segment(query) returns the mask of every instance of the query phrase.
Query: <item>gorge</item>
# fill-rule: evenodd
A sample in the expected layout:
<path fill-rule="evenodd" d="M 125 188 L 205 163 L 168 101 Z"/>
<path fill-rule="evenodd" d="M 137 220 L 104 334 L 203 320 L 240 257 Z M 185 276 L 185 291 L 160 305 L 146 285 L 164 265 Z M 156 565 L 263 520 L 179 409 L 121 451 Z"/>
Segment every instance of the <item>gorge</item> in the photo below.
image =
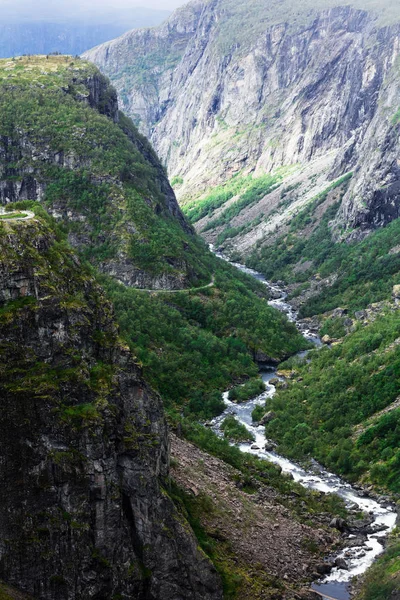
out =
<path fill-rule="evenodd" d="M 0 600 L 312 600 L 325 595 L 336 600 L 400 600 L 400 545 L 398 516 L 400 499 L 400 231 L 398 185 L 400 8 L 388 0 L 192 0 L 155 27 L 134 30 L 78 56 L 32 55 L 0 60 L 0 475 L 4 491 L 0 499 Z"/>

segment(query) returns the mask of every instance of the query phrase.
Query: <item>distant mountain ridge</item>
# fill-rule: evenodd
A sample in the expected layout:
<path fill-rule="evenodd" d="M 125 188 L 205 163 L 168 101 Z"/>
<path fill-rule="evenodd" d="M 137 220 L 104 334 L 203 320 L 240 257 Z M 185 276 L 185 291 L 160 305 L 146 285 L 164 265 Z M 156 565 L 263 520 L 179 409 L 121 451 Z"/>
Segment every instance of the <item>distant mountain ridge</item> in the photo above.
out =
<path fill-rule="evenodd" d="M 50 13 L 47 18 L 40 12 L 35 19 L 34 15 L 17 15 L 9 11 L 2 15 L 2 22 L 0 26 L 0 58 L 4 58 L 29 54 L 46 54 L 54 52 L 73 55 L 80 54 L 86 50 L 116 37 L 131 29 L 150 27 L 158 25 L 169 16 L 170 11 L 135 7 L 131 9 L 113 13 L 99 11 L 95 17 L 85 14 L 81 20 L 78 15 L 67 16 L 62 14 L 58 15 Z"/>
<path fill-rule="evenodd" d="M 168 169 L 182 205 L 190 203 L 192 208 L 205 199 L 207 206 L 197 227 L 212 243 L 223 235 L 242 256 L 250 253 L 256 243 L 263 244 L 296 213 L 337 178 L 351 171 L 355 174 L 335 219 L 334 236 L 339 237 L 360 237 L 398 217 L 400 213 L 398 190 L 400 175 L 397 162 L 400 95 L 398 71 L 400 40 L 400 7 L 388 1 L 306 0 L 299 4 L 288 0 L 277 3 L 255 0 L 245 4 L 236 0 L 195 1 L 177 10 L 160 28 L 131 32 L 84 54 L 85 58 L 94 62 L 111 78 L 119 94 L 121 106 L 150 138 L 156 150 Z M 232 178 L 261 177 L 267 174 L 277 175 L 281 188 L 272 196 L 263 195 L 234 207 L 222 217 L 222 212 L 234 202 L 239 190 Z M 218 200 L 210 199 L 216 187 L 230 183 L 231 190 L 222 190 Z M 297 191 L 285 196 L 285 207 L 280 196 L 288 186 Z"/>

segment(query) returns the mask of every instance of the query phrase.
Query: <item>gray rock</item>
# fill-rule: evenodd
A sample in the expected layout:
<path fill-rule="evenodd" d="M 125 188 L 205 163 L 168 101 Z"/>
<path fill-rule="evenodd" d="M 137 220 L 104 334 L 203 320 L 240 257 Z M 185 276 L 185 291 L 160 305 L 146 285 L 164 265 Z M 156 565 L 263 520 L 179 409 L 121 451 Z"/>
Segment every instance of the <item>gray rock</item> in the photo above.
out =
<path fill-rule="evenodd" d="M 301 164 L 310 167 L 309 176 L 322 174 L 327 168 L 329 180 L 354 170 L 354 176 L 333 226 L 338 237 L 343 234 L 350 239 L 361 239 L 371 230 L 386 224 L 399 216 L 400 167 L 397 162 L 400 143 L 397 126 L 392 120 L 398 109 L 400 78 L 395 70 L 400 27 L 396 22 L 388 28 L 374 13 L 345 6 L 309 12 L 299 4 L 300 20 L 294 24 L 284 2 L 274 5 L 274 11 L 267 20 L 256 3 L 248 6 L 248 19 L 238 22 L 220 0 L 207 3 L 196 1 L 178 10 L 161 27 L 131 32 L 114 41 L 99 46 L 83 55 L 99 66 L 116 83 L 122 107 L 151 139 L 170 172 L 183 178 L 178 191 L 182 197 L 203 193 L 211 180 L 215 186 L 240 171 L 268 173 L 283 165 Z M 291 213 L 290 205 L 272 217 L 268 225 L 263 222 L 236 238 L 235 245 L 246 251 L 281 226 Z M 280 189 L 271 208 L 272 197 L 248 208 L 233 225 L 249 223 L 261 212 L 266 214 L 280 203 Z M 146 60 L 153 85 L 145 87 L 139 75 Z M 287 193 L 284 200 L 293 201 L 303 190 L 297 188 L 295 194 Z M 226 44 L 233 30 L 240 40 Z M 162 67 L 154 57 L 163 57 Z"/>
<path fill-rule="evenodd" d="M 276 418 L 276 413 L 273 411 L 268 411 L 268 412 L 264 414 L 260 421 L 260 425 L 265 425 L 269 423 Z"/>
<path fill-rule="evenodd" d="M 332 528 L 335 528 L 342 532 L 346 531 L 348 529 L 348 525 L 346 521 L 340 517 L 336 517 L 331 521 L 329 526 Z"/>
<path fill-rule="evenodd" d="M 0 500 L 1 579 L 43 600 L 73 600 L 116 597 L 173 599 L 180 598 L 222 600 L 222 587 L 215 569 L 198 547 L 196 539 L 168 496 L 169 444 L 168 430 L 161 399 L 148 385 L 129 350 L 120 343 L 112 309 L 98 285 L 70 256 L 54 246 L 54 239 L 44 224 L 32 219 L 0 238 L 0 297 L 31 298 L 34 304 L 13 313 L 11 321 L 0 322 L 0 394 L 2 406 L 0 421 L 0 478 L 2 485 Z M 95 367 L 113 375 L 100 391 L 90 384 L 90 374 Z M 78 296 L 82 302 L 70 306 L 63 299 Z M 18 385 L 10 386 L 10 372 L 18 375 Z M 102 331 L 107 343 L 100 342 L 93 333 Z"/>
<path fill-rule="evenodd" d="M 340 557 L 339 557 L 335 559 L 334 563 L 337 568 L 344 570 L 348 570 L 349 568 L 349 567 L 345 559 Z"/>

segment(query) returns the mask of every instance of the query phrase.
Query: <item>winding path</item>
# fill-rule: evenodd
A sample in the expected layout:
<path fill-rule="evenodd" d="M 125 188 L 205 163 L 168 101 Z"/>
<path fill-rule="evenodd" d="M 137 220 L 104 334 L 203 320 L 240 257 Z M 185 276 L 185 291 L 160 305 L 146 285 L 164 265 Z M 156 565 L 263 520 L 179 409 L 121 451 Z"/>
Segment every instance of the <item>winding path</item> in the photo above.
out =
<path fill-rule="evenodd" d="M 35 218 L 35 213 L 31 211 L 24 210 L 18 211 L 13 211 L 17 214 L 22 214 L 26 215 L 22 217 L 17 216 L 13 216 L 14 212 L 7 212 L 3 210 L 4 211 L 0 211 L 0 218 L 0 222 L 4 222 L 11 223 L 18 221 L 24 221 L 29 220 Z M 7 214 L 7 218 L 1 218 L 1 217 Z"/>
<path fill-rule="evenodd" d="M 145 288 L 133 288 L 140 292 L 160 294 L 182 293 L 186 293 L 195 292 L 207 289 L 213 287 L 215 284 L 215 275 L 213 275 L 210 283 L 196 288 L 179 289 L 169 290 L 143 289 Z"/>

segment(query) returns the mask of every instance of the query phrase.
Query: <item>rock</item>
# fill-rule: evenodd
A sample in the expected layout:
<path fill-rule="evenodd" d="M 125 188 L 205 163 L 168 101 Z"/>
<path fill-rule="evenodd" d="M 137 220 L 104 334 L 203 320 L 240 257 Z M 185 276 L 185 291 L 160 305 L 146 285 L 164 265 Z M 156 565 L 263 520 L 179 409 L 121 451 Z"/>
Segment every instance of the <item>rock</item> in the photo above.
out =
<path fill-rule="evenodd" d="M 269 292 L 270 298 L 274 300 L 278 300 L 282 298 L 282 292 L 276 290 L 270 289 Z"/>
<path fill-rule="evenodd" d="M 359 321 L 363 321 L 367 316 L 367 314 L 365 310 L 360 310 L 362 311 L 356 311 L 355 314 L 355 319 Z"/>
<path fill-rule="evenodd" d="M 256 444 L 252 444 L 251 449 L 254 450 L 260 450 L 260 447 Z"/>
<path fill-rule="evenodd" d="M 268 412 L 264 414 L 260 421 L 260 425 L 265 425 L 269 423 L 276 418 L 276 413 L 273 411 L 268 411 Z"/>
<path fill-rule="evenodd" d="M 349 567 L 345 559 L 340 557 L 339 557 L 335 559 L 334 563 L 337 568 L 344 570 L 348 570 L 349 568 Z"/>
<path fill-rule="evenodd" d="M 9 321 L 0 321 L 0 394 L 1 402 L 0 435 L 1 525 L 0 529 L 1 577 L 42 600 L 125 597 L 140 600 L 147 598 L 181 598 L 222 600 L 222 586 L 214 567 L 199 549 L 196 539 L 164 489 L 169 475 L 169 434 L 161 398 L 149 386 L 129 349 L 120 343 L 111 305 L 95 280 L 71 258 L 72 251 L 60 246 L 46 221 L 34 219 L 0 237 L 0 299 L 7 289 L 13 289 L 16 275 L 27 280 L 26 293 L 35 302 L 10 313 Z M 113 377 L 98 389 L 91 386 L 89 375 L 95 366 Z M 17 370 L 19 386 L 11 387 L 9 383 Z M 100 341 L 93 332 L 102 332 L 107 343 Z M 63 302 L 67 298 L 80 298 L 79 302 Z M 58 380 L 54 372 L 63 374 Z"/>
<path fill-rule="evenodd" d="M 271 452 L 275 450 L 277 446 L 278 445 L 273 442 L 268 440 L 265 445 L 264 449 L 269 452 Z"/>
<path fill-rule="evenodd" d="M 240 13 L 225 14 L 220 2 L 192 2 L 172 15 L 165 23 L 150 30 L 135 30 L 86 52 L 83 56 L 100 66 L 103 72 L 117 82 L 122 109 L 140 124 L 141 132 L 148 135 L 169 171 L 183 177 L 178 191 L 184 197 L 201 196 L 211 181 L 216 186 L 240 170 L 269 172 L 288 164 L 312 165 L 318 175 L 327 170 L 332 178 L 352 170 L 354 175 L 333 224 L 334 234 L 360 240 L 370 231 L 386 224 L 399 216 L 397 161 L 399 141 L 393 121 L 386 118 L 388 110 L 395 116 L 398 91 L 398 76 L 389 77 L 395 64 L 398 30 L 395 22 L 389 30 L 373 10 L 359 10 L 351 6 L 337 6 L 333 9 L 307 12 L 307 3 L 299 4 L 300 19 L 305 27 L 296 27 L 290 14 L 278 3 L 268 22 L 264 25 L 262 7 L 258 15 L 252 4 L 249 20 L 240 20 Z M 272 224 L 266 231 L 264 222 L 241 234 L 241 249 L 248 252 L 264 237 L 268 237 L 277 225 Z M 140 76 L 143 63 L 154 65 L 162 57 L 164 68 L 150 67 L 153 85 L 144 87 Z M 258 210 L 254 203 L 240 214 L 240 224 L 248 223 L 265 208 L 265 200 Z M 232 44 L 229 53 L 218 51 L 232 31 L 239 36 L 237 45 Z M 286 193 L 286 216 L 293 212 L 292 203 L 300 190 Z M 272 116 L 261 129 L 253 126 L 262 122 L 267 104 Z M 246 128 L 246 135 L 236 136 L 232 133 Z M 313 165 L 318 157 L 324 157 L 321 166 Z M 201 90 L 202 94 L 193 94 L 193 90 Z M 332 56 L 336 66 L 332 70 Z M 276 198 L 278 204 L 282 190 Z"/>
<path fill-rule="evenodd" d="M 399 300 L 400 298 L 400 285 L 395 285 L 393 286 L 392 295 L 395 300 Z"/>
<path fill-rule="evenodd" d="M 345 543 L 348 548 L 353 548 L 364 547 L 367 539 L 367 536 L 356 536 L 356 537 L 346 540 Z"/>
<path fill-rule="evenodd" d="M 325 575 L 329 574 L 332 570 L 334 566 L 334 563 L 330 562 L 324 562 L 326 563 L 321 563 L 316 566 L 316 568 L 317 572 L 321 575 Z"/>
<path fill-rule="evenodd" d="M 348 530 L 348 526 L 347 522 L 343 519 L 339 517 L 335 517 L 330 523 L 329 527 L 338 529 L 341 532 Z"/>
<path fill-rule="evenodd" d="M 324 344 L 328 344 L 332 343 L 332 338 L 328 335 L 324 335 L 321 340 Z"/>

